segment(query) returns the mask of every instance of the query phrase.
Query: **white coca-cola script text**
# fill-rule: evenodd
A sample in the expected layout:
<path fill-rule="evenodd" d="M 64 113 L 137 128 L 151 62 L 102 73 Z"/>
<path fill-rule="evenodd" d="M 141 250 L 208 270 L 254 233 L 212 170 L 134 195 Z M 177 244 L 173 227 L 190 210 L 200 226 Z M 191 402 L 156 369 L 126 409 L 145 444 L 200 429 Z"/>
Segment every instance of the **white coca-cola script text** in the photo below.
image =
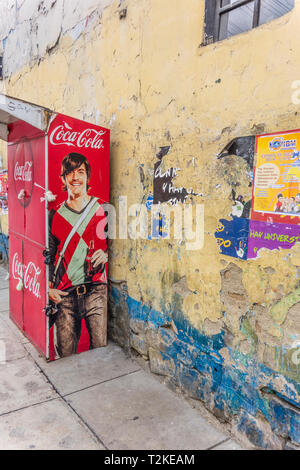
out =
<path fill-rule="evenodd" d="M 14 171 L 14 177 L 15 181 L 22 180 L 20 181 L 28 182 L 32 181 L 32 162 L 27 162 L 23 165 L 19 165 L 19 162 L 16 162 L 15 168 Z"/>
<path fill-rule="evenodd" d="M 74 131 L 65 121 L 63 124 L 56 127 L 53 131 L 50 136 L 50 143 L 53 145 L 64 145 L 82 148 L 86 148 L 99 149 L 104 148 L 103 142 L 103 138 L 102 138 L 106 131 L 98 131 L 94 129 L 86 129 L 83 131 Z"/>
<path fill-rule="evenodd" d="M 13 258 L 12 265 L 12 272 L 13 278 L 19 281 L 22 281 L 25 289 L 32 293 L 36 298 L 41 298 L 40 291 L 40 283 L 38 282 L 38 278 L 41 273 L 41 269 L 36 266 L 33 262 L 30 262 L 26 265 L 22 264 L 19 258 L 18 253 L 15 253 Z"/>

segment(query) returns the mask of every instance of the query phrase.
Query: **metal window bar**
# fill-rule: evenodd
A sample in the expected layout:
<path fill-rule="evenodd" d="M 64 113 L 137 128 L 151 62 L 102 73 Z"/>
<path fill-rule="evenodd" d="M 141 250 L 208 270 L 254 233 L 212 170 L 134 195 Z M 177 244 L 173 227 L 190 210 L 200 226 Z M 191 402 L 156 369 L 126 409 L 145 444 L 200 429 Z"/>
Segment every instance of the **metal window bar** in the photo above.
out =
<path fill-rule="evenodd" d="M 229 17 L 229 15 L 223 15 L 229 13 L 241 7 L 248 5 L 253 1 L 254 5 L 252 28 L 255 28 L 260 25 L 260 18 L 263 6 L 268 11 L 275 12 L 277 18 L 290 11 L 294 6 L 294 0 L 277 0 L 269 5 L 262 2 L 265 0 L 237 0 L 226 5 L 220 0 L 206 0 L 205 5 L 205 19 L 204 46 L 220 40 L 220 28 L 222 15 Z M 223 26 L 225 29 L 226 25 L 224 22 Z"/>
<path fill-rule="evenodd" d="M 217 0 L 216 4 L 215 27 L 215 40 L 219 40 L 220 30 L 221 15 L 225 13 L 228 13 L 236 9 L 245 5 L 249 4 L 252 0 L 238 0 L 234 3 L 222 6 L 221 5 L 221 0 Z M 260 1 L 262 0 L 255 0 L 255 4 L 253 22 L 253 28 L 258 25 L 259 17 L 259 11 Z"/>
<path fill-rule="evenodd" d="M 258 26 L 259 25 L 260 9 L 261 0 L 255 0 L 254 10 L 253 27 L 254 28 Z"/>
<path fill-rule="evenodd" d="M 235 2 L 231 4 L 226 5 L 222 7 L 221 4 L 221 0 L 218 0 L 217 5 L 217 9 L 218 14 L 220 14 L 228 12 L 245 5 L 248 3 L 249 3 L 253 0 L 238 0 Z M 259 2 L 261 1 L 259 0 L 255 0 Z"/>

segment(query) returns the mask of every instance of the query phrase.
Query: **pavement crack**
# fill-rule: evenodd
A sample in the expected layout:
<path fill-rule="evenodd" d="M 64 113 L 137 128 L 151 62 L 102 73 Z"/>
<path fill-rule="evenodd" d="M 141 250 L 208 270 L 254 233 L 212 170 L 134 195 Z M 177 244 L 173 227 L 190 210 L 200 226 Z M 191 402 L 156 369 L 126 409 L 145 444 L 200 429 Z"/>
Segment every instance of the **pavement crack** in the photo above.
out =
<path fill-rule="evenodd" d="M 0 413 L 0 418 L 17 412 L 25 410 L 32 407 L 41 405 L 49 402 L 54 401 L 59 399 L 59 397 L 55 397 L 57 398 L 52 398 L 38 402 L 27 405 L 26 406 L 15 409 L 2 413 Z"/>
<path fill-rule="evenodd" d="M 52 387 L 53 389 L 61 399 L 66 404 L 68 408 L 72 410 L 74 414 L 78 417 L 80 421 L 83 426 L 89 430 L 93 437 L 98 443 L 99 444 L 105 448 L 105 450 L 109 450 L 102 440 L 101 440 L 97 434 L 93 429 L 76 410 L 72 406 L 64 397 L 58 390 L 44 371 L 32 356 L 31 356 L 33 361 L 40 372 L 42 374 L 43 374 L 47 381 Z"/>
<path fill-rule="evenodd" d="M 141 371 L 141 369 L 137 369 L 137 370 L 115 377 L 100 382 L 89 386 L 75 391 L 71 392 L 67 394 L 63 395 L 63 397 L 68 397 L 72 395 L 92 388 L 105 383 L 113 381 L 120 378 L 128 376 Z"/>
<path fill-rule="evenodd" d="M 214 445 L 206 449 L 207 450 L 213 450 L 217 447 L 231 440 L 231 438 L 227 438 Z"/>
<path fill-rule="evenodd" d="M 5 361 L 0 361 L 0 366 L 3 365 L 13 363 L 21 360 L 27 357 L 28 357 L 29 354 L 27 353 L 22 356 L 11 359 L 5 359 Z"/>

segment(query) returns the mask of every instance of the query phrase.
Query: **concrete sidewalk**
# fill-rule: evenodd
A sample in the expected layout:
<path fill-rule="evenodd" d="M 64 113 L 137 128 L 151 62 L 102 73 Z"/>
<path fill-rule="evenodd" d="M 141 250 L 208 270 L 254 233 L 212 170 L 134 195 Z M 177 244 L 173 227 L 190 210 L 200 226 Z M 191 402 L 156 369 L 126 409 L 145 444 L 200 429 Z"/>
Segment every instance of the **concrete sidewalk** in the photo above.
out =
<path fill-rule="evenodd" d="M 122 350 L 113 343 L 109 343 L 108 347 L 91 351 L 50 363 L 46 362 L 9 319 L 8 292 L 8 282 L 5 278 L 7 273 L 0 267 L 0 344 L 6 348 L 6 361 L 0 363 L 0 449 L 53 449 L 144 450 L 165 450 L 242 449 L 223 430 L 213 419 L 206 418 L 204 414 L 193 408 L 182 398 L 170 390 L 152 375 L 141 368 L 138 363 L 126 357 Z"/>

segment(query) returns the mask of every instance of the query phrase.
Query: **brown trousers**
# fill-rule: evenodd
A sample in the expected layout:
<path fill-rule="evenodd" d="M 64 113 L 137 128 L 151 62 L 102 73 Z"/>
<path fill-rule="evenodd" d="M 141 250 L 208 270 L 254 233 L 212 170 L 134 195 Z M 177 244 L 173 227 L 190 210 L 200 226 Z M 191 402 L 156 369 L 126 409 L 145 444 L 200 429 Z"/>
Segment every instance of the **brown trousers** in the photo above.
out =
<path fill-rule="evenodd" d="M 65 357 L 77 353 L 81 332 L 82 321 L 84 318 L 90 339 L 90 345 L 89 349 L 99 348 L 107 345 L 107 286 L 102 284 L 92 286 L 86 294 L 78 295 L 74 292 L 63 298 L 62 302 L 57 305 L 58 309 L 57 317 L 55 322 L 56 338 L 56 342 L 55 346 L 57 354 L 61 357 Z"/>

